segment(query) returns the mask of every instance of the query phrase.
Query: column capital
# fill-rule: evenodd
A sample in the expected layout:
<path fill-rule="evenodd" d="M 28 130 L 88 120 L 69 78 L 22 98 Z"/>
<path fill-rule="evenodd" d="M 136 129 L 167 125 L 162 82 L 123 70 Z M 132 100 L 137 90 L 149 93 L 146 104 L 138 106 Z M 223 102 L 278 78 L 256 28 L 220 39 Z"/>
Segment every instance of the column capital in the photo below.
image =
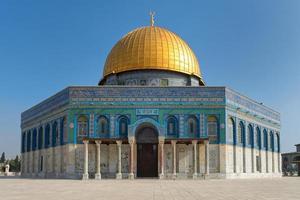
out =
<path fill-rule="evenodd" d="M 83 140 L 84 145 L 85 144 L 89 144 L 89 141 L 87 140 Z"/>
<path fill-rule="evenodd" d="M 116 142 L 119 147 L 122 143 L 122 140 L 117 140 Z"/>
<path fill-rule="evenodd" d="M 207 145 L 209 144 L 209 140 L 204 140 L 204 144 Z"/>
<path fill-rule="evenodd" d="M 192 140 L 192 144 L 194 144 L 194 145 L 198 143 L 198 141 L 196 140 Z"/>
<path fill-rule="evenodd" d="M 177 143 L 177 140 L 171 140 L 171 144 L 174 145 Z"/>
<path fill-rule="evenodd" d="M 128 143 L 132 145 L 133 144 L 136 142 L 134 137 L 129 137 L 128 139 Z"/>
<path fill-rule="evenodd" d="M 103 142 L 101 140 L 95 140 L 96 145 L 99 145 Z"/>
<path fill-rule="evenodd" d="M 158 140 L 159 138 L 159 143 L 164 143 L 165 141 L 165 137 L 163 136 L 159 136 Z"/>

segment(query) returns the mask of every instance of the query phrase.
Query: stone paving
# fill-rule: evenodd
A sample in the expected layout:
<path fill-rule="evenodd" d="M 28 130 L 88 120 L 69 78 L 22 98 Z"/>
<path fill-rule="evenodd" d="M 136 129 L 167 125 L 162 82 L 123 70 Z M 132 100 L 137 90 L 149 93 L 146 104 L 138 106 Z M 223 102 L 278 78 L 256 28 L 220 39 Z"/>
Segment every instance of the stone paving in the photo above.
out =
<path fill-rule="evenodd" d="M 128 199 L 132 200 L 139 199 L 143 200 L 154 199 L 195 199 L 234 200 L 253 199 L 262 200 L 266 199 L 270 200 L 272 199 L 276 200 L 283 199 L 285 200 L 300 199 L 300 178 L 296 177 L 288 178 L 260 179 L 224 180 L 162 180 L 150 179 L 128 180 L 91 180 L 87 181 L 73 180 L 53 180 L 31 179 L 8 179 L 0 178 L 0 199 L 7 200 L 13 199 L 32 200 L 49 200 L 53 199 L 58 200 L 79 200 L 107 199 L 111 200 L 118 199 Z"/>

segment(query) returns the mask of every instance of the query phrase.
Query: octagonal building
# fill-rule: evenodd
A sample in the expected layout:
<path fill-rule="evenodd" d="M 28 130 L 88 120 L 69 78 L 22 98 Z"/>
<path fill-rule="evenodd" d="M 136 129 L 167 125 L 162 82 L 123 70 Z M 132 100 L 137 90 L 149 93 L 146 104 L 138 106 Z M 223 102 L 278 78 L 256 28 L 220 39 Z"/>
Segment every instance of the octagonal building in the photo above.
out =
<path fill-rule="evenodd" d="M 21 133 L 22 177 L 35 178 L 105 179 L 103 178 L 130 179 L 145 177 L 165 179 L 191 178 L 195 179 L 220 178 L 281 177 L 280 134 L 280 114 L 273 110 L 227 87 L 213 87 L 205 85 L 197 58 L 187 43 L 174 33 L 166 29 L 152 25 L 133 30 L 122 37 L 112 49 L 107 57 L 98 86 L 68 87 L 22 113 L 21 118 Z"/>

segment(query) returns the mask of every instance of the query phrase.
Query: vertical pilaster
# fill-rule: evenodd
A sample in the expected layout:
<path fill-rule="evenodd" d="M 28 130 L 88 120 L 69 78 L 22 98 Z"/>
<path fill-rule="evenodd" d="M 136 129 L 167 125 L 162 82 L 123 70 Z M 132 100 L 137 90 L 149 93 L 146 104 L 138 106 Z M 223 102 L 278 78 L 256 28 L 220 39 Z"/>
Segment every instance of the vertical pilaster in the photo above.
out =
<path fill-rule="evenodd" d="M 82 177 L 82 180 L 87 180 L 89 179 L 88 168 L 88 145 L 89 141 L 85 140 L 83 141 L 84 145 L 84 165 Z"/>
<path fill-rule="evenodd" d="M 35 164 L 34 162 L 35 166 L 35 176 L 38 176 L 39 168 L 39 151 L 40 153 L 39 146 L 39 129 L 37 126 L 36 133 L 36 142 L 35 157 Z"/>
<path fill-rule="evenodd" d="M 116 116 L 112 115 L 110 117 L 110 124 L 109 122 L 110 126 L 110 137 L 115 137 L 115 117 Z"/>
<path fill-rule="evenodd" d="M 121 153 L 122 141 L 120 140 L 117 141 L 118 155 L 118 173 L 116 175 L 116 179 L 122 179 L 122 174 L 121 170 L 122 168 L 122 162 L 121 155 L 122 151 Z"/>
<path fill-rule="evenodd" d="M 60 143 L 61 137 L 61 120 L 57 120 L 57 128 L 58 132 L 57 133 L 58 137 L 57 138 L 55 150 L 54 153 L 55 151 L 55 155 L 54 159 L 57 155 L 58 157 L 58 159 L 55 159 L 56 166 L 55 173 L 56 171 L 55 176 L 58 178 L 60 176 L 61 172 L 61 167 L 62 163 L 60 157 L 62 156 L 61 151 L 61 141 Z"/>
<path fill-rule="evenodd" d="M 275 163 L 274 152 L 274 148 L 272 151 L 272 171 L 274 174 L 275 170 Z"/>
<path fill-rule="evenodd" d="M 90 113 L 89 118 L 89 136 L 95 135 L 94 134 L 94 113 Z"/>
<path fill-rule="evenodd" d="M 160 157 L 159 155 L 160 159 L 160 173 L 159 178 L 162 179 L 164 178 L 164 162 L 165 164 L 164 155 L 164 138 L 160 138 L 159 140 L 160 150 Z"/>
<path fill-rule="evenodd" d="M 244 127 L 244 135 L 241 137 L 245 138 L 243 140 L 243 173 L 246 173 L 247 171 L 247 158 L 246 147 L 248 151 L 247 145 L 248 143 L 247 138 L 248 140 L 248 124 L 249 123 L 245 122 Z"/>
<path fill-rule="evenodd" d="M 23 175 L 27 174 L 28 170 L 27 171 L 28 167 L 28 165 L 27 158 L 28 160 L 27 153 L 27 134 L 29 133 L 25 132 L 25 137 L 24 141 L 25 139 L 24 146 L 24 150 L 23 157 L 24 161 L 23 162 L 24 168 Z"/>
<path fill-rule="evenodd" d="M 208 176 L 209 174 L 209 140 L 205 140 L 204 142 L 205 146 L 205 165 L 206 163 L 205 171 L 205 175 Z"/>
<path fill-rule="evenodd" d="M 177 155 L 176 150 L 176 145 L 177 141 L 176 140 L 172 140 L 171 142 L 173 149 L 173 179 L 175 179 L 177 175 L 177 171 L 176 167 L 177 163 L 177 159 L 175 158 L 177 158 L 176 153 Z"/>
<path fill-rule="evenodd" d="M 277 152 L 278 160 L 278 171 L 280 174 L 281 170 L 281 156 L 280 152 Z M 299 169 L 299 168 L 298 167 L 298 169 Z"/>
<path fill-rule="evenodd" d="M 34 134 L 34 129 L 32 129 L 31 134 L 31 150 L 30 154 L 31 158 L 31 176 L 32 178 L 35 174 L 35 157 L 34 159 L 35 151 L 33 147 L 35 146 L 33 146 L 34 142 L 34 136 L 33 138 Z"/>
<path fill-rule="evenodd" d="M 134 151 L 135 141 L 134 137 L 130 139 L 129 138 L 130 150 L 130 170 L 129 179 L 134 179 L 135 175 L 134 177 Z"/>
<path fill-rule="evenodd" d="M 193 140 L 192 142 L 194 151 L 194 168 L 193 179 L 197 179 L 198 176 L 197 171 L 197 145 L 198 141 L 197 140 Z"/>
<path fill-rule="evenodd" d="M 179 137 L 184 137 L 184 123 L 185 125 L 184 115 L 179 115 Z"/>
<path fill-rule="evenodd" d="M 47 167 L 47 156 L 46 141 L 46 125 L 43 125 L 43 139 L 42 143 L 43 143 L 42 147 L 43 151 L 42 149 L 43 155 L 43 173 L 44 177 L 46 177 L 48 165 Z"/>
<path fill-rule="evenodd" d="M 265 153 L 266 157 L 266 173 L 269 173 L 269 154 L 268 156 L 269 152 L 268 154 L 269 146 L 269 131 L 267 131 L 267 138 L 264 138 L 266 137 L 263 138 L 267 140 L 266 145 Z"/>
<path fill-rule="evenodd" d="M 237 146 L 238 140 L 237 136 L 238 130 L 238 122 L 236 118 L 235 117 L 234 129 L 234 133 L 233 138 L 234 136 L 233 141 L 234 139 L 233 144 L 233 173 L 237 173 Z"/>
<path fill-rule="evenodd" d="M 51 172 L 55 171 L 53 169 L 53 158 L 52 160 L 53 154 L 52 148 L 53 133 L 52 135 L 53 127 L 51 122 L 50 124 L 49 139 L 49 146 L 47 150 L 47 155 L 49 151 L 50 152 L 50 156 L 47 158 L 48 164 L 47 170 L 48 175 L 52 173 Z"/>
<path fill-rule="evenodd" d="M 95 141 L 96 145 L 96 170 L 95 179 L 100 180 L 101 178 L 101 141 L 97 140 Z"/>

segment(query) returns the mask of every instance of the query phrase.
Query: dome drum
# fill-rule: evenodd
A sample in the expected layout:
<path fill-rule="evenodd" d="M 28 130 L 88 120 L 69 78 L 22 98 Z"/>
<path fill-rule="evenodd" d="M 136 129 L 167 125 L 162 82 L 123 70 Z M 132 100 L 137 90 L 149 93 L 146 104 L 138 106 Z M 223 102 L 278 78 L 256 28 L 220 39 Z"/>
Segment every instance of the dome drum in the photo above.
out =
<path fill-rule="evenodd" d="M 122 72 L 117 74 L 113 74 L 109 75 L 103 79 L 99 83 L 99 85 L 133 85 L 138 86 L 136 85 L 143 86 L 196 86 L 203 85 L 202 81 L 199 77 L 172 71 L 160 70 L 131 70 L 133 71 Z"/>

